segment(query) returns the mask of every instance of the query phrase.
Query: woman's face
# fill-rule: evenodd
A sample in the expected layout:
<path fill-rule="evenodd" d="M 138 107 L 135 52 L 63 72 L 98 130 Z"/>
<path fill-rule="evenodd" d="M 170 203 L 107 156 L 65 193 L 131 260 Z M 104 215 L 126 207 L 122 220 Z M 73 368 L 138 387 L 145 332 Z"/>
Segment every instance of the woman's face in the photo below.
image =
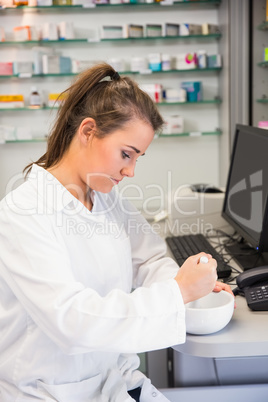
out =
<path fill-rule="evenodd" d="M 133 177 L 136 163 L 138 157 L 144 154 L 154 137 L 154 131 L 151 125 L 140 120 L 134 120 L 126 124 L 124 128 L 117 130 L 103 138 L 100 139 L 93 135 L 87 146 L 86 153 L 86 160 L 83 164 L 83 181 L 92 189 L 104 193 L 110 192 L 113 186 L 118 184 L 124 177 Z"/>

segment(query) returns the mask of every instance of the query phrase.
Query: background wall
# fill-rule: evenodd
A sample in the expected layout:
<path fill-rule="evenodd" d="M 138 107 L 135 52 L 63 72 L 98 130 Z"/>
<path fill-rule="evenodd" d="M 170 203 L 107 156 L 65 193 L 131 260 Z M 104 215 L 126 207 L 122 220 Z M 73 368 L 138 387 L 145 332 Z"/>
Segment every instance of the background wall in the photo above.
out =
<path fill-rule="evenodd" d="M 162 208 L 162 197 L 158 185 L 165 193 L 170 187 L 174 189 L 181 185 L 198 182 L 206 182 L 220 185 L 220 148 L 222 139 L 228 133 L 223 132 L 222 138 L 215 136 L 171 138 L 158 138 L 154 140 L 146 154 L 137 164 L 136 177 L 121 184 L 126 195 L 134 198 L 134 202 L 139 208 L 143 207 L 145 198 L 156 196 L 150 206 L 156 211 Z M 61 10 L 57 12 L 6 11 L 1 18 L 1 23 L 8 35 L 14 26 L 23 25 L 40 25 L 45 22 L 73 21 L 77 35 L 81 37 L 95 36 L 103 24 L 137 23 L 141 24 L 170 22 L 209 23 L 220 24 L 218 7 L 186 7 L 174 8 L 166 6 L 155 8 L 139 8 L 108 10 L 85 10 L 78 12 Z M 83 60 L 107 61 L 111 57 L 122 57 L 128 62 L 132 56 L 145 56 L 149 53 L 161 52 L 175 55 L 204 49 L 209 54 L 219 53 L 219 42 L 223 43 L 224 37 L 219 40 L 202 39 L 160 41 L 162 40 L 100 43 L 52 44 L 62 55 Z M 0 145 L 0 199 L 4 196 L 11 178 L 19 174 L 27 163 L 38 158 L 45 150 L 45 143 L 13 143 Z M 213 131 L 220 126 L 220 105 L 206 104 L 208 105 L 159 106 L 163 116 L 179 114 L 185 118 L 185 131 Z M 204 99 L 211 99 L 219 95 L 222 72 L 193 72 L 177 74 L 134 75 L 139 83 L 161 83 L 164 88 L 179 87 L 181 81 L 200 80 L 203 84 Z M 1 94 L 22 93 L 28 102 L 31 86 L 35 85 L 47 98 L 48 92 L 61 92 L 71 83 L 70 77 L 45 78 L 1 79 Z M 1 124 L 27 127 L 36 137 L 48 133 L 55 116 L 54 112 L 47 110 L 38 111 L 0 112 Z M 32 59 L 32 45 L 1 45 L 1 59 L 7 61 Z M 227 153 L 221 158 L 223 162 L 227 157 Z"/>

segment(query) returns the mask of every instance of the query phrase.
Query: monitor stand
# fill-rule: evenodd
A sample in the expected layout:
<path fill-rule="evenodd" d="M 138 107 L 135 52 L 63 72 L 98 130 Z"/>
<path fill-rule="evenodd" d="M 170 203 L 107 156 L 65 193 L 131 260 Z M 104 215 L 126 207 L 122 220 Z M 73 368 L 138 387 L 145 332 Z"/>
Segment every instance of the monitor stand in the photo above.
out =
<path fill-rule="evenodd" d="M 259 253 L 253 248 L 249 244 L 242 241 L 243 242 L 236 242 L 229 245 L 225 245 L 225 248 L 230 256 L 238 263 L 243 270 L 247 270 L 252 268 L 267 265 L 268 267 L 268 252 L 263 253 Z"/>

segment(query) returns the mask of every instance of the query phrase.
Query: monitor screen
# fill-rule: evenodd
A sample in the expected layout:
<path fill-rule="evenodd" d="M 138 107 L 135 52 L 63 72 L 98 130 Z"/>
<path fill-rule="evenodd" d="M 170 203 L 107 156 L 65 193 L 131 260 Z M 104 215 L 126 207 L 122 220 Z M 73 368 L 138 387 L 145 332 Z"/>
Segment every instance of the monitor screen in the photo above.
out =
<path fill-rule="evenodd" d="M 268 205 L 267 201 L 268 193 L 268 130 L 242 125 L 237 125 L 236 128 L 233 148 L 227 183 L 222 215 L 243 239 L 252 247 L 259 252 L 268 251 L 268 228 L 267 213 Z"/>

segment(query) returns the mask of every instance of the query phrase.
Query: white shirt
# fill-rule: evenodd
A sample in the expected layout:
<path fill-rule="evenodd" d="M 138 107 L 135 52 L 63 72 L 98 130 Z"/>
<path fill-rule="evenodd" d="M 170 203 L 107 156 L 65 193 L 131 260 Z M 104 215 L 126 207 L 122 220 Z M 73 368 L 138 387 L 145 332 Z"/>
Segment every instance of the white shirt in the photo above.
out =
<path fill-rule="evenodd" d="M 34 164 L 28 180 L 2 200 L 0 204 L 0 340 L 0 400 L 4 402 L 52 401 L 67 402 L 109 401 L 120 402 L 133 400 L 126 391 L 142 385 L 141 401 L 167 401 L 165 397 L 151 385 L 149 380 L 138 370 L 139 360 L 136 353 L 168 347 L 185 341 L 185 308 L 179 288 L 174 278 L 178 268 L 172 259 L 164 257 L 166 251 L 165 242 L 153 232 L 141 214 L 115 191 L 108 194 L 94 193 L 94 204 L 91 212 L 59 183 L 56 177 Z"/>

